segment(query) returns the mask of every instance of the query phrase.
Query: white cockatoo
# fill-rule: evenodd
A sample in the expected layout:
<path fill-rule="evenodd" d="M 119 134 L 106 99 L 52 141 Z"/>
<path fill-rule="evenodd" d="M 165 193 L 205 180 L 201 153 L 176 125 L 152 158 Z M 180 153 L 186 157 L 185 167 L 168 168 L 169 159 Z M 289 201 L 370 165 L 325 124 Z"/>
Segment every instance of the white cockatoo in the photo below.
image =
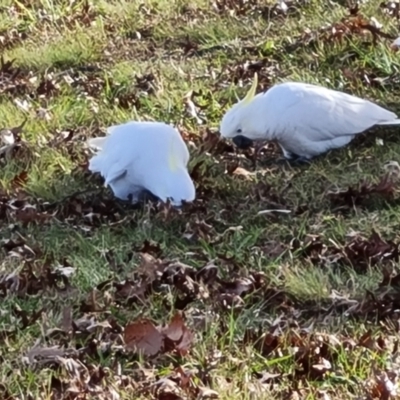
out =
<path fill-rule="evenodd" d="M 181 206 L 182 200 L 189 202 L 195 200 L 195 187 L 187 169 L 189 154 L 187 147 L 178 130 L 167 124 L 159 122 L 143 122 L 134 121 L 109 127 L 107 131 L 108 135 L 104 137 L 93 138 L 88 140 L 88 146 L 97 149 L 97 154 L 92 157 L 89 163 L 89 171 L 101 173 L 105 180 L 105 186 L 109 185 L 117 198 L 137 203 L 146 192 L 164 202 L 169 199 L 172 205 Z"/>
<path fill-rule="evenodd" d="M 346 145 L 358 134 L 376 125 L 400 125 L 397 115 L 369 101 L 341 92 L 310 84 L 298 82 L 288 82 L 275 85 L 267 91 L 255 95 L 257 84 L 257 74 L 255 74 L 252 86 L 244 99 L 235 104 L 223 117 L 220 126 L 220 132 L 223 137 L 230 138 L 240 148 L 246 148 L 252 145 L 253 140 L 264 141 L 275 141 L 280 145 L 285 157 L 289 159 L 308 160 L 331 149 L 338 148 Z"/>

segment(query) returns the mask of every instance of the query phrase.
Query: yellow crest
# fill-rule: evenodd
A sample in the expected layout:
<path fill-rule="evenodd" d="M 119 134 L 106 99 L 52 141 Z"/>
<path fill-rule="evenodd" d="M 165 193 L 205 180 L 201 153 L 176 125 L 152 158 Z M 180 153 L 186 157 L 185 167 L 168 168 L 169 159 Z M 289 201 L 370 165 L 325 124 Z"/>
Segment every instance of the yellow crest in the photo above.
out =
<path fill-rule="evenodd" d="M 245 105 L 249 104 L 253 99 L 255 95 L 258 82 L 258 77 L 257 73 L 255 73 L 253 82 L 251 87 L 245 97 L 242 101 L 242 104 Z"/>
<path fill-rule="evenodd" d="M 178 168 L 178 158 L 175 149 L 174 142 L 174 138 L 172 138 L 170 142 L 168 158 L 168 163 L 169 167 L 172 172 L 176 171 Z"/>

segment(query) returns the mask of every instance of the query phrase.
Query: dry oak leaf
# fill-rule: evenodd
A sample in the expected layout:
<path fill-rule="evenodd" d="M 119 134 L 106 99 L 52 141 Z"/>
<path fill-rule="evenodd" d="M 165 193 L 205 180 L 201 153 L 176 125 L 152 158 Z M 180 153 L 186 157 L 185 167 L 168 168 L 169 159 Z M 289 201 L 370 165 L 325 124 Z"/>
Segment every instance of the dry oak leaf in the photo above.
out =
<path fill-rule="evenodd" d="M 165 336 L 166 340 L 166 345 L 171 345 L 173 349 L 177 351 L 182 356 L 186 355 L 194 338 L 194 334 L 185 326 L 184 321 L 181 314 L 177 312 L 172 319 L 169 325 L 163 328 L 162 332 Z"/>
<path fill-rule="evenodd" d="M 194 339 L 194 335 L 185 325 L 181 314 L 177 313 L 168 325 L 163 328 L 156 327 L 153 322 L 147 319 L 141 319 L 126 326 L 124 333 L 124 340 L 127 348 L 149 356 L 153 356 L 163 352 L 175 351 L 182 356 L 186 355 Z"/>
<path fill-rule="evenodd" d="M 157 329 L 151 321 L 147 319 L 141 319 L 126 326 L 124 332 L 124 340 L 127 348 L 131 350 L 135 350 L 139 352 L 149 356 L 153 356 L 159 353 L 163 349 L 164 343 L 164 337 Z"/>

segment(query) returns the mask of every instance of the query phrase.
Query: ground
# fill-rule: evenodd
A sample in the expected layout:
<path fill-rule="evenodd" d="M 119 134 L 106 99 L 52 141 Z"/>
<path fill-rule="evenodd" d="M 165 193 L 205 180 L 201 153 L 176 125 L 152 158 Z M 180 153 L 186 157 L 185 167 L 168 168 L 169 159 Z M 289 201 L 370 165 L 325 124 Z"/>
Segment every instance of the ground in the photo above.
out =
<path fill-rule="evenodd" d="M 398 194 L 400 142 L 398 128 L 375 129 L 360 136 L 345 148 L 333 151 L 305 166 L 279 162 L 280 152 L 274 144 L 267 144 L 256 156 L 253 148 L 242 152 L 218 136 L 218 124 L 225 110 L 249 89 L 255 71 L 259 76 L 258 93 L 281 81 L 302 80 L 365 97 L 400 114 L 400 55 L 390 45 L 397 36 L 399 8 L 394 1 L 372 0 L 359 5 L 338 1 L 289 0 L 284 2 L 216 0 L 69 1 L 5 0 L 0 7 L 0 123 L 2 127 L 0 147 L 0 362 L 2 399 L 277 399 L 394 399 L 400 365 L 398 346 L 400 204 Z M 107 126 L 132 119 L 168 121 L 178 126 L 191 151 L 190 170 L 197 188 L 197 200 L 177 211 L 164 204 L 131 206 L 115 199 L 100 179 L 86 170 L 90 152 L 85 146 L 86 138 L 103 135 Z"/>

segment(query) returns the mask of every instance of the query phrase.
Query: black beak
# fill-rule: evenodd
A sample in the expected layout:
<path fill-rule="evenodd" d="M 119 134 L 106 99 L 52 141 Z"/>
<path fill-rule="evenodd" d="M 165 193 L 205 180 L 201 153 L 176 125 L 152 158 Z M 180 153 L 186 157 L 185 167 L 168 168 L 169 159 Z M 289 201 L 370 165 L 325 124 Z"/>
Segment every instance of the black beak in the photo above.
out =
<path fill-rule="evenodd" d="M 239 135 L 232 138 L 233 141 L 236 146 L 241 149 L 247 149 L 249 148 L 253 145 L 253 141 L 245 136 Z"/>

